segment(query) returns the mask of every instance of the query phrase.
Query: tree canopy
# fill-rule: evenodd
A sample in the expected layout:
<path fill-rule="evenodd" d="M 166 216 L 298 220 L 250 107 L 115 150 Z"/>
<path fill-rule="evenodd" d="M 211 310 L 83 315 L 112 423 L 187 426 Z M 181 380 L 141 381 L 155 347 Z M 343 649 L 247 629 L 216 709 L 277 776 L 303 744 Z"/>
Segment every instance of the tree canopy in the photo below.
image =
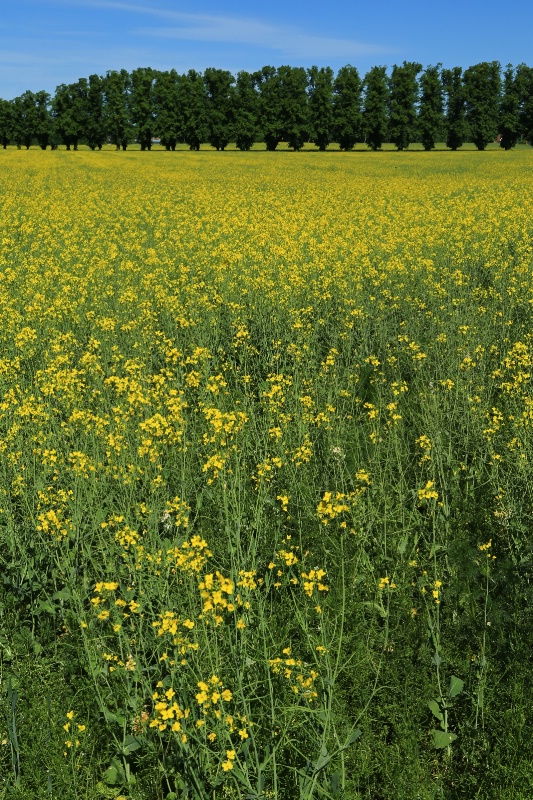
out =
<path fill-rule="evenodd" d="M 242 71 L 235 76 L 227 70 L 208 68 L 202 73 L 192 69 L 182 75 L 173 69 L 163 71 L 145 67 L 79 78 L 77 82 L 60 84 L 52 97 L 45 91 L 28 91 L 10 100 L 0 98 L 0 146 L 55 148 L 61 143 L 68 151 L 83 143 L 95 151 L 107 143 L 124 150 L 134 141 L 148 152 L 155 140 L 171 151 L 182 143 L 197 151 L 204 143 L 222 151 L 233 141 L 240 150 L 247 150 L 260 141 L 272 152 L 283 142 L 296 151 L 309 141 L 324 151 L 334 142 L 346 152 L 362 141 L 375 151 L 388 141 L 402 151 L 416 141 L 429 151 L 442 141 L 454 151 L 470 140 L 480 151 L 495 140 L 507 151 L 521 141 L 533 143 L 533 69 L 524 64 L 502 70 L 498 61 L 477 63 L 463 71 L 462 67 L 444 68 L 403 61 L 402 65 L 372 67 L 362 78 L 355 66 L 345 65 L 335 74 L 330 67 L 265 66 L 254 73 Z"/>

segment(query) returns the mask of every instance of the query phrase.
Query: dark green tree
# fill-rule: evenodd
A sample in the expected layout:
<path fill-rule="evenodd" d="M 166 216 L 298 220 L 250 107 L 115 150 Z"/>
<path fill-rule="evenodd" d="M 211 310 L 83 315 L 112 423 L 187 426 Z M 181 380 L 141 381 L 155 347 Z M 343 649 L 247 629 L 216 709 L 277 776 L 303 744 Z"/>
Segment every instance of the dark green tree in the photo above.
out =
<path fill-rule="evenodd" d="M 304 143 L 309 141 L 309 114 L 307 90 L 308 86 L 307 73 L 304 68 L 298 67 L 283 66 L 278 69 L 279 84 L 282 101 L 281 105 L 283 118 L 283 140 L 287 141 L 290 147 L 297 151 L 301 149 Z"/>
<path fill-rule="evenodd" d="M 31 120 L 28 120 L 27 108 L 28 106 L 27 99 L 22 95 L 14 98 L 11 102 L 11 136 L 12 140 L 19 150 L 24 145 L 29 148 L 33 136 L 33 132 Z"/>
<path fill-rule="evenodd" d="M 193 70 L 189 70 L 188 74 L 180 76 L 179 89 L 182 99 L 183 121 L 181 139 L 193 150 L 199 150 L 202 143 L 208 141 L 209 133 L 205 85 L 202 74 Z"/>
<path fill-rule="evenodd" d="M 260 126 L 267 151 L 273 151 L 281 141 L 287 141 L 292 149 L 299 150 L 309 138 L 309 119 L 307 89 L 307 74 L 305 68 L 295 68 L 288 66 L 282 66 L 277 69 L 268 66 L 263 68 L 260 74 L 259 88 L 260 92 Z"/>
<path fill-rule="evenodd" d="M 446 143 L 448 147 L 455 151 L 462 146 L 467 136 L 467 129 L 464 86 L 462 78 L 462 68 L 458 67 L 451 69 L 446 69 L 442 71 L 442 80 L 445 103 L 445 121 Z"/>
<path fill-rule="evenodd" d="M 204 79 L 206 91 L 206 102 L 208 133 L 208 142 L 218 150 L 224 150 L 231 139 L 234 126 L 233 122 L 235 80 L 233 75 L 228 71 L 212 68 L 207 68 L 204 73 Z"/>
<path fill-rule="evenodd" d="M 442 135 L 444 127 L 443 106 L 443 91 L 439 65 L 435 66 L 428 66 L 420 78 L 420 101 L 418 117 L 418 134 L 425 150 L 428 151 L 434 148 L 436 142 Z"/>
<path fill-rule="evenodd" d="M 131 121 L 134 127 L 136 139 L 140 143 L 142 151 L 151 150 L 152 138 L 154 134 L 155 122 L 153 89 L 156 72 L 148 67 L 134 69 L 130 75 L 129 109 Z"/>
<path fill-rule="evenodd" d="M 47 146 L 52 143 L 53 125 L 51 115 L 51 98 L 49 94 L 43 90 L 34 93 L 35 113 L 35 128 L 34 133 L 42 150 L 46 150 Z"/>
<path fill-rule="evenodd" d="M 81 77 L 77 82 L 69 85 L 63 84 L 57 87 L 52 103 L 52 115 L 59 135 L 68 150 L 72 147 L 77 151 L 79 139 L 84 135 L 87 127 L 88 113 L 87 97 L 88 93 L 88 80 Z"/>
<path fill-rule="evenodd" d="M 0 99 L 0 144 L 4 150 L 6 149 L 12 138 L 12 103 L 7 100 Z"/>
<path fill-rule="evenodd" d="M 388 118 L 387 113 L 389 94 L 387 73 L 385 66 L 377 66 L 370 69 L 364 80 L 364 87 L 365 91 L 363 111 L 363 129 L 366 142 L 374 151 L 380 149 L 386 137 Z"/>
<path fill-rule="evenodd" d="M 258 76 L 245 71 L 238 72 L 233 99 L 233 138 L 239 150 L 248 151 L 258 139 L 259 95 L 257 88 Z"/>
<path fill-rule="evenodd" d="M 515 147 L 520 135 L 520 102 L 521 100 L 519 83 L 513 67 L 509 64 L 505 70 L 503 84 L 503 90 L 499 112 L 499 126 L 498 124 L 500 146 L 507 151 Z"/>
<path fill-rule="evenodd" d="M 333 84 L 333 101 L 334 137 L 342 150 L 351 150 L 357 142 L 362 140 L 362 116 L 361 112 L 362 98 L 362 89 L 363 85 L 356 68 L 350 65 L 346 65 L 339 70 Z"/>
<path fill-rule="evenodd" d="M 125 151 L 133 136 L 133 131 L 129 116 L 129 101 L 130 79 L 129 73 L 125 70 L 117 71 L 113 70 L 107 72 L 103 81 L 104 101 L 104 124 L 107 135 L 115 145 L 117 150 L 121 148 Z"/>
<path fill-rule="evenodd" d="M 284 132 L 283 101 L 281 87 L 281 79 L 276 68 L 266 65 L 257 75 L 260 98 L 259 103 L 259 122 L 262 138 L 265 143 L 267 151 L 274 151 L 283 139 Z"/>
<path fill-rule="evenodd" d="M 333 82 L 334 73 L 330 67 L 320 67 L 314 66 L 308 70 L 309 90 L 309 120 L 310 138 L 321 151 L 325 151 L 329 144 L 333 141 L 334 135 Z"/>
<path fill-rule="evenodd" d="M 106 135 L 104 113 L 104 79 L 95 74 L 91 74 L 88 80 L 87 105 L 87 123 L 85 133 L 85 137 L 91 150 L 101 149 L 106 139 Z"/>
<path fill-rule="evenodd" d="M 529 144 L 533 146 L 533 68 L 521 63 L 517 68 L 515 78 L 518 89 L 520 100 L 520 111 L 519 115 L 520 123 L 520 134 Z"/>
<path fill-rule="evenodd" d="M 28 150 L 36 138 L 43 149 L 46 149 L 50 132 L 50 122 L 48 109 L 50 98 L 48 94 L 44 92 L 34 93 L 26 90 L 21 96 L 14 99 L 12 106 L 12 135 L 18 147 L 25 146 Z"/>
<path fill-rule="evenodd" d="M 417 76 L 422 69 L 422 65 L 417 63 L 404 61 L 401 66 L 394 65 L 389 83 L 389 124 L 388 133 L 390 141 L 394 143 L 399 151 L 407 148 L 415 136 L 417 117 L 418 87 Z"/>
<path fill-rule="evenodd" d="M 463 77 L 465 90 L 466 115 L 471 137 L 478 150 L 484 150 L 487 144 L 495 140 L 498 133 L 498 123 L 501 94 L 501 68 L 499 62 L 483 62 L 468 68 L 465 72 Z"/>
<path fill-rule="evenodd" d="M 160 138 L 166 149 L 174 151 L 181 138 L 183 125 L 180 93 L 179 88 L 179 76 L 175 69 L 168 71 L 158 72 L 155 78 L 153 91 L 155 120 L 155 132 Z"/>

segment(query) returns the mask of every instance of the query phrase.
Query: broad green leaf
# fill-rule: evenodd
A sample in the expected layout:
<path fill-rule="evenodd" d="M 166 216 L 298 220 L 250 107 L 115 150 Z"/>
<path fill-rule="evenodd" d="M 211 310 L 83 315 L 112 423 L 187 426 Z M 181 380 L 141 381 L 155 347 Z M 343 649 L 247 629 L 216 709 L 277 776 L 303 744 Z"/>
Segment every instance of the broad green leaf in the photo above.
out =
<path fill-rule="evenodd" d="M 45 612 L 51 615 L 55 615 L 56 609 L 54 605 L 48 601 L 39 600 L 38 605 L 36 612 L 38 614 Z"/>
<path fill-rule="evenodd" d="M 402 539 L 399 544 L 397 548 L 397 553 L 398 551 L 399 555 L 404 555 L 409 540 L 409 536 L 407 533 Z"/>
<path fill-rule="evenodd" d="M 53 599 L 67 600 L 71 599 L 71 594 L 70 590 L 66 587 L 64 587 L 64 588 L 60 590 L 53 595 Z"/>
<path fill-rule="evenodd" d="M 450 680 L 450 684 L 449 695 L 452 698 L 460 694 L 463 689 L 464 685 L 464 681 L 457 677 L 452 675 Z"/>
<path fill-rule="evenodd" d="M 124 755 L 128 755 L 138 750 L 141 746 L 141 742 L 135 737 L 131 735 L 129 735 L 125 738 L 123 746 L 122 751 Z"/>
<path fill-rule="evenodd" d="M 436 749 L 443 749 L 447 747 L 456 739 L 457 739 L 457 735 L 451 732 L 447 732 L 438 730 L 432 730 L 433 737 L 434 741 L 434 745 Z"/>
<path fill-rule="evenodd" d="M 104 779 L 108 785 L 115 785 L 119 781 L 119 777 L 117 769 L 113 766 L 111 766 L 104 772 Z"/>
<path fill-rule="evenodd" d="M 443 724 L 444 718 L 439 705 L 434 699 L 428 703 L 429 710 L 430 709 L 435 717 Z"/>
<path fill-rule="evenodd" d="M 124 725 L 125 721 L 125 717 L 120 713 L 116 714 L 111 712 L 107 709 L 104 708 L 103 712 L 106 722 L 117 722 L 120 726 Z"/>

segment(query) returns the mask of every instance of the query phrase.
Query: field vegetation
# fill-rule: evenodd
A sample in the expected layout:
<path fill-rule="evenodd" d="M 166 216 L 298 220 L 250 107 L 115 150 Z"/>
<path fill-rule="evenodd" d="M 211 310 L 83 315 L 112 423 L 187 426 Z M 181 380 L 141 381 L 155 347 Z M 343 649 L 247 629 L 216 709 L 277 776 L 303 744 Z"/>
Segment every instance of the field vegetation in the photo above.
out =
<path fill-rule="evenodd" d="M 131 800 L 254 798 L 288 800 L 430 800 L 434 798 L 520 800 L 533 795 L 533 749 L 531 735 L 533 405 L 532 152 L 519 148 L 513 151 L 355 154 L 185 153 L 178 159 L 162 153 L 0 150 L 0 799 Z"/>

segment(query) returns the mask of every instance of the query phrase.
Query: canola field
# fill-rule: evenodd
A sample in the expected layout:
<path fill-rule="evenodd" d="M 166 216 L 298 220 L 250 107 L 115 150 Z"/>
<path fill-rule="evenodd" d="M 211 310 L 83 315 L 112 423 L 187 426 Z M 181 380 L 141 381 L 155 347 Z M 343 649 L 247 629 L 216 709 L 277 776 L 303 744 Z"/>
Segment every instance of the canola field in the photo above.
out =
<path fill-rule="evenodd" d="M 132 800 L 247 798 L 378 800 L 382 798 L 527 798 L 533 793 L 530 695 L 533 478 L 533 150 L 508 153 L 181 153 L 0 151 L 0 767 L 0 798 L 125 798 Z"/>

